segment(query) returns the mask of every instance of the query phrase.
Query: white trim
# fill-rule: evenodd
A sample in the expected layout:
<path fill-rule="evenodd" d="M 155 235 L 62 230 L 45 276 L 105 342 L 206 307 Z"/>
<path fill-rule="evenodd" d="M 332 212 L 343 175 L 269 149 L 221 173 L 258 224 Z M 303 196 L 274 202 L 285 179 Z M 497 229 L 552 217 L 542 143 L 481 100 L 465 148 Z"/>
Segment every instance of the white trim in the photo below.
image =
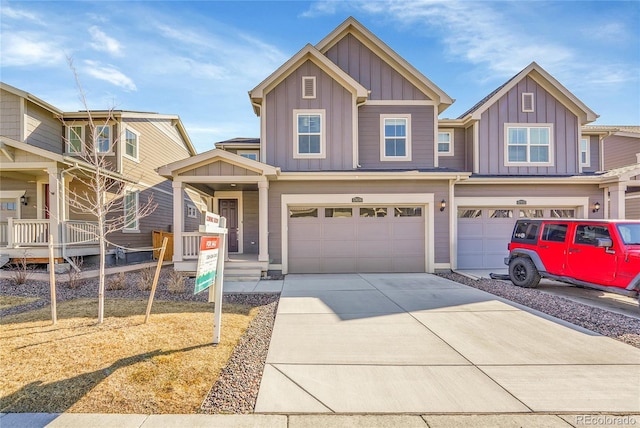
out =
<path fill-rule="evenodd" d="M 554 137 L 554 127 L 553 123 L 537 123 L 533 124 L 529 123 L 504 123 L 503 135 L 504 141 L 503 147 L 504 153 L 504 166 L 526 167 L 545 166 L 554 166 L 554 154 L 555 150 Z M 532 147 L 530 143 L 530 130 L 536 128 L 544 128 L 549 130 L 549 145 L 540 147 L 548 147 L 548 162 L 531 162 L 530 160 L 524 161 L 509 161 L 509 149 L 508 132 L 510 128 L 523 128 L 527 129 L 527 144 L 522 146 L 527 148 L 527 160 L 530 156 L 530 148 Z"/>
<path fill-rule="evenodd" d="M 326 158 L 326 109 L 293 109 L 293 159 L 322 159 Z M 298 115 L 320 115 L 320 153 L 300 153 L 298 139 L 299 135 L 298 122 Z"/>
<path fill-rule="evenodd" d="M 425 230 L 425 272 L 433 272 L 435 263 L 434 218 L 434 193 L 409 194 L 281 194 L 281 242 L 282 274 L 288 274 L 288 231 L 289 205 L 316 205 L 320 206 L 329 205 L 346 205 L 351 206 L 389 204 L 405 204 L 418 205 L 424 208 Z M 354 196 L 362 197 L 363 202 L 358 204 L 351 201 Z"/>
<path fill-rule="evenodd" d="M 367 100 L 364 105 L 377 106 L 435 106 L 437 102 L 430 100 Z"/>
<path fill-rule="evenodd" d="M 523 92 L 521 95 L 521 111 L 525 113 L 531 113 L 535 111 L 535 102 L 534 93 L 530 92 Z M 528 97 L 530 100 L 530 108 L 526 108 L 526 106 L 527 102 L 525 101 Z"/>
<path fill-rule="evenodd" d="M 487 207 L 540 208 L 548 207 L 557 208 L 576 208 L 576 218 L 581 218 L 589 213 L 589 197 L 545 197 L 518 195 L 519 196 L 485 197 L 481 196 L 473 197 L 456 197 L 451 206 L 452 213 L 451 218 L 452 229 L 451 227 L 452 242 L 456 243 L 455 250 L 450 253 L 452 269 L 457 269 L 457 263 L 458 221 L 457 212 L 459 207 L 472 207 L 489 208 Z M 521 205 L 517 204 L 517 200 L 527 200 L 527 205 Z"/>
<path fill-rule="evenodd" d="M 462 179 L 469 179 L 470 173 L 466 172 L 421 172 L 414 170 L 406 171 L 394 171 L 390 172 L 380 171 L 364 171 L 342 172 L 322 171 L 324 172 L 282 172 L 277 178 L 278 181 L 309 181 L 344 180 L 348 181 L 371 180 L 433 180 Z M 215 177 L 217 183 L 219 177 Z M 250 175 L 245 178 L 252 178 Z"/>
<path fill-rule="evenodd" d="M 114 146 L 113 131 L 113 124 L 108 123 L 106 124 L 99 124 L 95 125 L 95 134 L 92 142 L 94 145 L 94 149 L 100 154 L 114 154 L 114 149 L 113 144 Z M 102 151 L 98 150 L 99 148 L 98 140 L 99 132 L 103 127 L 109 127 L 109 149 L 106 151 Z"/>
<path fill-rule="evenodd" d="M 140 190 L 138 189 L 134 190 L 130 189 L 124 192 L 123 199 L 124 197 L 123 204 L 123 211 L 124 219 L 123 232 L 132 232 L 136 231 L 136 232 L 140 230 L 140 219 L 138 218 L 139 206 L 139 198 Z M 135 227 L 129 227 L 127 221 L 128 212 L 127 207 L 127 196 L 132 193 L 135 195 Z"/>
<path fill-rule="evenodd" d="M 438 129 L 437 133 L 436 142 L 436 151 L 439 156 L 454 156 L 454 129 L 450 128 L 444 128 L 442 129 Z M 439 134 L 445 134 L 449 134 L 450 137 L 449 142 L 449 150 L 445 152 L 439 152 Z"/>
<path fill-rule="evenodd" d="M 473 123 L 473 173 L 478 174 L 480 171 L 480 167 L 479 152 L 480 154 L 479 145 L 479 122 L 477 121 Z"/>
<path fill-rule="evenodd" d="M 213 205 L 212 210 L 215 214 L 219 214 L 219 199 L 236 199 L 238 206 L 238 252 L 233 254 L 243 254 L 243 239 L 244 235 L 243 218 L 243 191 L 216 191 L 213 197 Z"/>
<path fill-rule="evenodd" d="M 451 264 L 449 263 L 434 263 L 434 270 L 451 270 Z"/>
<path fill-rule="evenodd" d="M 433 122 L 435 125 L 433 128 L 433 164 L 434 168 L 438 168 L 439 166 L 439 157 L 437 148 L 438 132 L 438 114 L 435 108 L 433 110 Z"/>
<path fill-rule="evenodd" d="M 389 161 L 393 162 L 398 161 L 412 161 L 411 144 L 411 114 L 380 114 L 380 161 Z M 405 151 L 405 156 L 390 156 L 386 155 L 385 144 L 386 139 L 385 130 L 385 121 L 389 119 L 400 119 L 406 121 Z"/>
<path fill-rule="evenodd" d="M 359 108 L 355 94 L 352 94 L 352 155 L 353 157 L 352 162 L 352 166 L 354 170 L 359 168 L 359 148 L 358 150 L 359 142 L 358 136 L 359 122 Z"/>
<path fill-rule="evenodd" d="M 75 123 L 71 124 L 65 124 L 65 133 L 66 137 L 65 146 L 65 154 L 70 155 L 82 155 L 85 151 L 86 143 L 85 133 L 86 123 Z M 79 151 L 72 151 L 70 143 L 71 139 L 71 128 L 78 126 L 81 130 L 79 137 L 81 146 Z"/>
<path fill-rule="evenodd" d="M 139 158 L 140 146 L 140 138 L 141 134 L 137 131 L 123 123 L 121 135 L 121 139 L 123 143 L 122 146 L 122 157 L 132 161 L 138 163 L 140 162 Z M 126 135 L 127 131 L 129 131 L 136 136 L 136 156 L 131 156 L 127 154 L 127 140 Z"/>
<path fill-rule="evenodd" d="M 315 99 L 316 97 L 317 92 L 316 87 L 316 76 L 302 76 L 302 89 L 301 91 L 303 100 L 304 99 Z M 312 87 L 311 85 L 312 93 L 313 94 L 307 95 L 306 92 L 306 82 L 309 82 L 308 81 L 312 82 Z"/>

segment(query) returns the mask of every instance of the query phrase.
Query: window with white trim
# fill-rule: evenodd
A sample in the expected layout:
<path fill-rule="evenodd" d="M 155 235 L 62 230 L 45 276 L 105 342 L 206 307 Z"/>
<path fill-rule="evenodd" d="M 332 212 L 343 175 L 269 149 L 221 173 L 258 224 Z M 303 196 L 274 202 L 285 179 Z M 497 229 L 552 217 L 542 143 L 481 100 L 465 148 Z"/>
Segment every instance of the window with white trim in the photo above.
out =
<path fill-rule="evenodd" d="M 133 160 L 138 161 L 139 157 L 139 133 L 127 127 L 124 132 L 124 140 L 125 144 L 124 156 Z"/>
<path fill-rule="evenodd" d="M 589 137 L 582 137 L 580 140 L 580 165 L 583 167 L 590 167 L 590 141 Z"/>
<path fill-rule="evenodd" d="M 294 110 L 294 157 L 299 159 L 304 158 L 325 158 L 325 109 L 320 110 Z"/>
<path fill-rule="evenodd" d="M 111 125 L 99 125 L 95 127 L 95 133 L 94 140 L 95 148 L 98 153 L 106 153 L 111 152 L 112 141 L 111 136 Z"/>
<path fill-rule="evenodd" d="M 124 230 L 139 230 L 138 212 L 139 210 L 139 191 L 126 191 L 124 195 L 124 217 L 125 221 L 124 226 Z"/>
<path fill-rule="evenodd" d="M 197 218 L 197 210 L 195 206 L 191 205 L 187 205 L 187 217 L 192 218 Z"/>
<path fill-rule="evenodd" d="M 66 140 L 67 143 L 66 150 L 67 153 L 82 153 L 84 149 L 84 137 L 85 125 L 67 125 L 66 129 L 67 133 Z"/>
<path fill-rule="evenodd" d="M 522 112 L 534 112 L 534 94 L 532 93 L 522 93 Z"/>
<path fill-rule="evenodd" d="M 553 165 L 553 133 L 552 124 L 527 125 L 513 124 L 505 124 L 505 166 L 549 166 Z"/>
<path fill-rule="evenodd" d="M 316 99 L 316 76 L 302 76 L 302 99 Z"/>
<path fill-rule="evenodd" d="M 380 115 L 380 130 L 381 140 L 380 144 L 381 156 L 381 161 L 411 161 L 411 126 L 410 115 Z"/>
<path fill-rule="evenodd" d="M 259 160 L 259 151 L 257 150 L 238 150 L 236 153 L 241 156 L 245 158 L 257 161 Z"/>
<path fill-rule="evenodd" d="M 437 151 L 439 156 L 453 156 L 454 152 L 453 146 L 454 142 L 454 134 L 453 130 L 442 130 L 438 132 Z"/>

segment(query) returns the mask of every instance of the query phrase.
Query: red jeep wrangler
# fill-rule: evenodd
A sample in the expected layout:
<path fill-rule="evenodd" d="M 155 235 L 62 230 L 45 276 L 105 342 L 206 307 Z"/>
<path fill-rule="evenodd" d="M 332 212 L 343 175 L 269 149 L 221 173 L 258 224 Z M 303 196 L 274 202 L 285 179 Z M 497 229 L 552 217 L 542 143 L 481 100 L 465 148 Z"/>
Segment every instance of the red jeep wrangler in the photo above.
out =
<path fill-rule="evenodd" d="M 521 219 L 517 221 L 508 248 L 510 252 L 504 263 L 509 266 L 509 277 L 514 284 L 523 287 L 536 287 L 542 277 L 562 281 L 576 285 L 616 292 L 628 295 L 637 295 L 640 288 L 640 221 L 622 220 Z"/>

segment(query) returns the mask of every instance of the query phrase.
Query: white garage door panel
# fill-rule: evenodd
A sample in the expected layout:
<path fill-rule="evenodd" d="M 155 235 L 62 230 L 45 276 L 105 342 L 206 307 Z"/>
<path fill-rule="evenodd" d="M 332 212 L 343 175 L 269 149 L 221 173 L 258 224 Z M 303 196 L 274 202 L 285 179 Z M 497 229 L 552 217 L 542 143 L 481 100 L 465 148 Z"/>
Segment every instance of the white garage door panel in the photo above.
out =
<path fill-rule="evenodd" d="M 318 207 L 318 217 L 298 218 L 290 218 L 288 228 L 288 266 L 291 273 L 395 272 L 425 272 L 425 227 L 424 216 L 416 217 L 394 217 L 392 207 L 388 207 L 389 216 L 383 217 L 360 217 L 358 207 L 353 208 L 353 217 L 325 217 L 325 207 Z"/>

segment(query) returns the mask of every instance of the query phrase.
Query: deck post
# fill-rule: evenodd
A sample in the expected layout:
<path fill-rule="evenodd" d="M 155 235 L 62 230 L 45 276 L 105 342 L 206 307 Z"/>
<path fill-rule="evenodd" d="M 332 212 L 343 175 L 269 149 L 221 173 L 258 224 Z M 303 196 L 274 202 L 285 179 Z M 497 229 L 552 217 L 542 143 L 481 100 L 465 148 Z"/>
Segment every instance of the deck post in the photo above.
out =
<path fill-rule="evenodd" d="M 184 183 L 179 181 L 178 182 L 174 181 L 172 184 L 173 190 L 173 243 L 174 250 L 173 257 L 173 262 L 181 262 L 183 259 L 183 240 L 182 236 L 184 227 L 184 197 L 183 195 Z"/>
<path fill-rule="evenodd" d="M 50 237 L 52 237 L 54 245 L 57 245 L 61 243 L 61 226 L 64 220 L 61 216 L 62 212 L 61 205 L 63 202 L 63 191 L 60 186 L 61 174 L 58 168 L 48 168 L 49 188 L 50 195 L 49 200 L 49 221 Z"/>

